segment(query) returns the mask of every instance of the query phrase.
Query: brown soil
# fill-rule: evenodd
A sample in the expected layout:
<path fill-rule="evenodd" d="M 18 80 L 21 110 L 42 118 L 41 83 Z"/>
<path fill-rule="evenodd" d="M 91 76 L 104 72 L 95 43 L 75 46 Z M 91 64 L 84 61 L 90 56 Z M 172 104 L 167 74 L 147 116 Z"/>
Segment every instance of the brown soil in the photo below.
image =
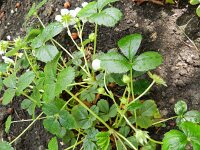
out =
<path fill-rule="evenodd" d="M 170 116 L 174 114 L 173 107 L 177 100 L 185 100 L 188 104 L 189 109 L 195 109 L 200 110 L 200 62 L 199 47 L 200 49 L 200 19 L 195 16 L 195 7 L 188 5 L 187 0 L 183 1 L 176 5 L 170 5 L 162 6 L 151 3 L 146 3 L 139 6 L 135 4 L 132 0 L 122 0 L 114 5 L 123 11 L 124 17 L 122 21 L 114 28 L 106 28 L 104 27 L 100 28 L 98 39 L 99 39 L 98 46 L 98 50 L 107 51 L 108 49 L 116 47 L 117 41 L 123 36 L 134 33 L 141 33 L 143 36 L 142 46 L 140 47 L 140 51 L 154 50 L 159 52 L 163 55 L 164 63 L 155 71 L 166 80 L 168 87 L 154 86 L 151 96 L 152 99 L 156 100 L 163 116 Z M 37 2 L 40 0 L 21 0 L 21 5 L 15 12 L 15 5 L 19 0 L 5 0 L 0 2 L 0 13 L 4 11 L 4 15 L 0 16 L 0 39 L 6 39 L 6 36 L 10 35 L 13 39 L 24 34 L 24 30 L 22 26 L 24 22 L 24 17 L 30 8 L 33 2 Z M 43 128 L 41 122 L 37 122 L 27 133 L 23 135 L 19 141 L 15 144 L 16 150 L 44 150 L 47 146 L 50 136 Z M 59 11 L 63 6 L 64 0 L 49 0 L 49 2 L 41 9 L 39 14 L 44 22 L 49 22 L 54 20 L 54 16 L 59 13 Z M 9 107 L 14 108 L 13 120 L 26 119 L 30 118 L 25 111 L 20 109 L 20 99 L 15 99 Z M 4 134 L 4 138 L 9 139 L 9 137 L 14 138 L 30 123 L 17 123 L 12 126 L 10 134 L 8 135 Z M 81 5 L 82 0 L 72 0 L 72 8 Z M 2 106 L 0 106 L 0 113 L 1 111 L 0 119 L 2 119 L 2 114 L 6 114 L 6 109 Z M 91 27 L 84 32 L 91 33 L 92 24 Z M 159 133 L 159 137 L 161 140 L 163 131 Z M 195 47 L 191 40 L 197 45 Z M 10 12 L 14 9 L 14 13 Z M 67 40 L 62 42 L 67 43 Z"/>

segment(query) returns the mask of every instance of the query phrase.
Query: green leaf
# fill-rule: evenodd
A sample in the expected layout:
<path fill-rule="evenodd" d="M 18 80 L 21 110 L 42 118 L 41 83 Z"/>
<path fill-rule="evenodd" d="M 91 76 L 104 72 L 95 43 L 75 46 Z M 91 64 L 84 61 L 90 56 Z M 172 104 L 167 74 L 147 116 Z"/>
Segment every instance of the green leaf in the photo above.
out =
<path fill-rule="evenodd" d="M 42 46 L 37 49 L 35 49 L 35 54 L 38 60 L 39 60 L 46 63 L 54 59 L 58 53 L 58 51 L 56 47 L 52 45 L 45 45 L 43 46 Z"/>
<path fill-rule="evenodd" d="M 141 150 L 156 150 L 156 144 L 150 141 L 142 147 Z"/>
<path fill-rule="evenodd" d="M 84 150 L 98 150 L 98 149 L 95 143 L 92 141 L 88 139 L 84 139 L 83 144 Z"/>
<path fill-rule="evenodd" d="M 111 118 L 115 117 L 117 113 L 117 110 L 115 105 L 112 105 L 110 109 L 109 106 L 109 105 L 108 101 L 101 99 L 97 104 L 97 105 L 99 108 L 99 116 L 105 121 L 107 121 Z"/>
<path fill-rule="evenodd" d="M 4 63 L 0 63 L 0 72 L 4 72 L 2 73 L 6 72 L 8 64 Z"/>
<path fill-rule="evenodd" d="M 5 105 L 6 105 L 12 101 L 12 100 L 15 95 L 15 89 L 12 89 L 10 88 L 6 90 L 3 96 L 3 99 L 2 104 Z"/>
<path fill-rule="evenodd" d="M 174 110 L 177 115 L 183 115 L 187 110 L 187 106 L 186 102 L 179 100 L 181 101 L 178 101 L 175 105 Z"/>
<path fill-rule="evenodd" d="M 150 83 L 147 79 L 142 79 L 134 81 L 133 85 L 134 93 L 134 94 L 139 95 L 141 94 L 149 87 Z"/>
<path fill-rule="evenodd" d="M 55 23 L 51 23 L 45 28 L 44 28 L 42 32 L 32 41 L 31 46 L 34 49 L 38 48 L 44 45 L 45 43 L 46 42 L 51 39 L 55 36 L 59 34 L 63 29 L 63 25 L 62 24 L 58 22 L 53 22 Z"/>
<path fill-rule="evenodd" d="M 85 136 L 84 142 L 83 140 L 83 144 L 84 150 L 97 150 L 98 149 L 96 143 L 95 145 L 95 141 L 98 139 L 96 139 L 96 135 L 99 131 L 98 130 L 94 128 L 91 128 L 84 131 L 88 134 Z"/>
<path fill-rule="evenodd" d="M 48 146 L 48 150 L 58 150 L 58 144 L 57 139 L 58 138 L 54 137 L 49 141 Z"/>
<path fill-rule="evenodd" d="M 108 53 L 100 55 L 99 58 L 101 61 L 101 67 L 108 71 L 108 72 L 113 73 L 125 73 L 130 70 L 131 66 L 126 58 L 119 54 L 120 53 L 114 52 L 108 52 Z"/>
<path fill-rule="evenodd" d="M 98 8 L 100 11 L 106 6 L 110 3 L 116 2 L 120 0 L 98 0 L 97 3 Z"/>
<path fill-rule="evenodd" d="M 1 150 L 14 150 L 8 142 L 4 141 L 0 141 L 0 146 Z"/>
<path fill-rule="evenodd" d="M 0 92 L 2 90 L 3 86 L 3 81 L 1 77 L 0 79 Z"/>
<path fill-rule="evenodd" d="M 68 67 L 64 69 L 58 74 L 56 85 L 56 87 L 55 91 L 56 95 L 58 95 L 64 90 L 68 87 L 69 87 L 68 85 L 72 83 L 74 80 L 75 76 L 75 72 L 74 68 L 70 67 Z"/>
<path fill-rule="evenodd" d="M 22 93 L 24 89 L 28 87 L 33 81 L 35 77 L 35 76 L 34 72 L 30 71 L 28 72 L 27 72 L 20 76 L 18 81 L 17 88 L 17 92 Z"/>
<path fill-rule="evenodd" d="M 84 100 L 88 100 L 86 101 L 91 102 L 95 100 L 95 95 L 97 92 L 97 90 L 95 86 L 93 86 L 89 88 L 88 89 L 83 91 L 80 96 L 80 99 L 84 101 Z"/>
<path fill-rule="evenodd" d="M 133 60 L 133 58 L 137 52 L 138 48 L 139 48 L 142 40 L 142 38 L 141 34 L 132 34 L 127 36 L 126 36 L 121 39 L 118 41 L 118 45 L 124 55 L 131 61 Z"/>
<path fill-rule="evenodd" d="M 125 137 L 127 137 L 130 131 L 130 127 L 128 126 L 124 126 L 119 129 L 119 133 L 120 133 Z"/>
<path fill-rule="evenodd" d="M 138 148 L 138 142 L 136 138 L 134 137 L 136 136 L 131 136 L 126 139 L 131 142 L 133 146 L 136 146 L 134 147 Z M 131 148 L 132 148 L 132 146 L 126 142 L 124 143 Z"/>
<path fill-rule="evenodd" d="M 95 15 L 90 16 L 89 20 L 91 23 L 95 23 L 99 25 L 103 25 L 109 27 L 113 27 L 119 22 L 122 17 L 122 14 L 120 10 L 116 8 L 109 8 L 105 9 L 99 13 L 93 14 Z"/>
<path fill-rule="evenodd" d="M 93 1 L 93 2 L 88 3 L 88 5 L 86 5 L 83 9 L 82 7 L 81 11 L 78 11 L 80 12 L 76 15 L 81 19 L 85 19 L 83 20 L 87 19 L 94 14 L 98 13 L 97 12 L 97 2 Z"/>
<path fill-rule="evenodd" d="M 72 129 L 76 128 L 76 122 L 74 118 L 70 113 L 65 110 L 61 110 L 63 111 L 60 111 L 59 116 L 59 121 L 62 126 L 67 129 Z"/>
<path fill-rule="evenodd" d="M 101 147 L 102 150 L 107 150 L 109 146 L 110 142 L 110 133 L 108 132 L 99 132 L 99 134 L 98 132 L 96 136 L 97 140 L 97 145 Z"/>
<path fill-rule="evenodd" d="M 138 56 L 133 62 L 133 69 L 137 71 L 148 71 L 154 69 L 161 64 L 162 64 L 163 58 L 162 60 L 162 56 L 159 53 L 151 51 L 147 51 L 149 52 L 145 52 Z"/>
<path fill-rule="evenodd" d="M 25 38 L 26 41 L 29 42 L 30 42 L 37 36 L 41 33 L 41 29 L 30 29 L 28 32 L 26 37 Z"/>
<path fill-rule="evenodd" d="M 200 125 L 190 122 L 184 122 L 181 124 L 181 128 L 187 137 L 188 141 L 190 141 L 192 144 L 193 145 L 196 147 L 200 147 L 200 139 L 199 141 L 200 137 Z"/>
<path fill-rule="evenodd" d="M 154 117 L 154 115 L 158 112 L 157 105 L 156 106 L 155 101 L 151 100 L 146 100 L 143 104 L 139 110 L 139 112 L 142 116 L 153 117 Z"/>
<path fill-rule="evenodd" d="M 4 79 L 3 84 L 7 87 L 12 88 L 16 88 L 16 74 L 14 73 L 8 76 L 8 77 Z"/>
<path fill-rule="evenodd" d="M 165 134 L 164 137 L 163 141 L 162 150 L 185 150 L 185 148 L 187 144 L 187 137 L 184 135 L 185 134 L 177 130 L 171 130 Z"/>
<path fill-rule="evenodd" d="M 199 4 L 200 2 L 200 0 L 190 0 L 190 4 L 193 5 Z"/>
<path fill-rule="evenodd" d="M 43 123 L 45 129 L 51 133 L 55 135 L 59 135 L 61 130 L 61 127 L 57 119 L 52 118 L 48 118 L 44 120 Z"/>
<path fill-rule="evenodd" d="M 195 110 L 191 110 L 191 111 L 186 112 L 183 117 L 186 121 L 189 121 L 195 123 L 200 123 L 200 112 Z"/>
<path fill-rule="evenodd" d="M 44 101 L 48 102 L 53 100 L 55 98 L 55 94 L 56 82 L 55 84 L 56 76 L 57 64 L 61 54 L 60 53 L 54 58 L 55 59 L 47 63 L 44 69 L 45 78 L 44 85 L 44 92 L 43 97 Z"/>
<path fill-rule="evenodd" d="M 87 110 L 83 107 L 81 105 L 77 105 L 73 107 L 72 110 L 72 114 L 74 117 L 77 123 L 77 125 L 83 129 L 87 129 L 91 127 L 93 124 L 93 123 L 96 119 L 93 115 L 89 114 Z M 98 110 L 99 112 L 98 108 L 96 108 L 95 104 L 94 106 L 89 109 L 96 109 L 95 111 L 98 115 Z"/>
<path fill-rule="evenodd" d="M 151 118 L 149 117 L 144 116 L 140 116 L 136 118 L 138 119 L 136 121 L 138 126 L 142 127 L 140 128 L 145 128 L 146 129 L 150 127 L 151 125 L 152 127 L 152 123 L 153 123 Z"/>
<path fill-rule="evenodd" d="M 35 110 L 36 104 L 31 101 L 32 100 L 26 99 L 22 101 L 21 106 L 22 109 L 26 109 L 28 111 L 29 115 L 33 115 L 35 112 Z"/>
<path fill-rule="evenodd" d="M 5 126 L 5 132 L 8 133 L 9 132 L 12 121 L 11 119 L 11 115 L 9 115 L 6 121 Z"/>
<path fill-rule="evenodd" d="M 196 10 L 196 14 L 200 17 L 200 5 L 199 5 Z"/>

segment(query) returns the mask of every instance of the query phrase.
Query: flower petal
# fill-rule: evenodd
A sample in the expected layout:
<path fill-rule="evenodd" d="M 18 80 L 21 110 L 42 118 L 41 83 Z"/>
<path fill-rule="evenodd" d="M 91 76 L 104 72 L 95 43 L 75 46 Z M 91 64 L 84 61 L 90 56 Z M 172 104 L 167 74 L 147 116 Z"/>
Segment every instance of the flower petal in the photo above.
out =
<path fill-rule="evenodd" d="M 69 10 L 67 9 L 61 9 L 61 14 L 62 16 L 68 14 L 69 14 Z"/>

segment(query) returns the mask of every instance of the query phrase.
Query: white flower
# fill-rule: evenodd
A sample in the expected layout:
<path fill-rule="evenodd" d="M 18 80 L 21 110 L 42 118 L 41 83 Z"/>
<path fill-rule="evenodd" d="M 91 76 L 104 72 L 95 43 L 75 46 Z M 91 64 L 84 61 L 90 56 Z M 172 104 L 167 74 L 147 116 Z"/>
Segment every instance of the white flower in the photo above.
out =
<path fill-rule="evenodd" d="M 17 55 L 20 59 L 23 55 L 23 53 L 16 53 L 16 57 Z"/>
<path fill-rule="evenodd" d="M 75 18 L 81 9 L 82 8 L 78 7 L 74 10 L 70 10 L 70 15 L 74 17 Z"/>
<path fill-rule="evenodd" d="M 3 59 L 5 63 L 10 64 L 8 63 L 14 64 L 14 61 L 11 59 L 5 56 L 3 56 L 2 59 Z"/>
<path fill-rule="evenodd" d="M 56 21 L 61 22 L 62 20 L 62 16 L 60 15 L 56 15 L 55 18 Z"/>
<path fill-rule="evenodd" d="M 84 2 L 81 4 L 83 8 L 89 4 L 86 2 Z"/>
<path fill-rule="evenodd" d="M 101 65 L 101 60 L 97 59 L 96 59 L 94 60 L 93 60 L 92 64 L 92 68 L 96 71 L 100 69 L 101 68 L 100 63 Z"/>
<path fill-rule="evenodd" d="M 69 14 L 69 10 L 67 9 L 61 9 L 61 11 L 60 11 L 62 16 Z"/>
<path fill-rule="evenodd" d="M 135 134 L 136 139 L 139 143 L 143 145 L 147 143 L 147 139 L 149 138 L 148 132 L 147 131 L 137 130 Z"/>
<path fill-rule="evenodd" d="M 7 40 L 11 40 L 11 36 L 9 35 L 5 38 L 7 38 Z"/>

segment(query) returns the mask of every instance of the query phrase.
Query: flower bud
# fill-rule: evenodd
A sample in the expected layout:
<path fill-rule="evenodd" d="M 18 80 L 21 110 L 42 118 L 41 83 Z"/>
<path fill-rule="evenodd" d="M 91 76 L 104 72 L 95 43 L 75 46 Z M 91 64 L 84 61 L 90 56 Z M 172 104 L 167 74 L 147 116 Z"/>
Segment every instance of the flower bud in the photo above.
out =
<path fill-rule="evenodd" d="M 123 77 L 122 81 L 127 84 L 131 81 L 129 76 L 125 75 L 123 75 Z"/>
<path fill-rule="evenodd" d="M 102 87 L 101 87 L 97 89 L 98 93 L 100 94 L 104 94 L 105 93 L 105 89 Z"/>
<path fill-rule="evenodd" d="M 136 139 L 139 143 L 143 145 L 147 143 L 147 138 L 149 138 L 148 132 L 147 131 L 137 130 L 135 135 Z"/>
<path fill-rule="evenodd" d="M 95 34 L 93 33 L 92 32 L 89 36 L 89 40 L 92 42 L 93 42 L 95 38 Z"/>

